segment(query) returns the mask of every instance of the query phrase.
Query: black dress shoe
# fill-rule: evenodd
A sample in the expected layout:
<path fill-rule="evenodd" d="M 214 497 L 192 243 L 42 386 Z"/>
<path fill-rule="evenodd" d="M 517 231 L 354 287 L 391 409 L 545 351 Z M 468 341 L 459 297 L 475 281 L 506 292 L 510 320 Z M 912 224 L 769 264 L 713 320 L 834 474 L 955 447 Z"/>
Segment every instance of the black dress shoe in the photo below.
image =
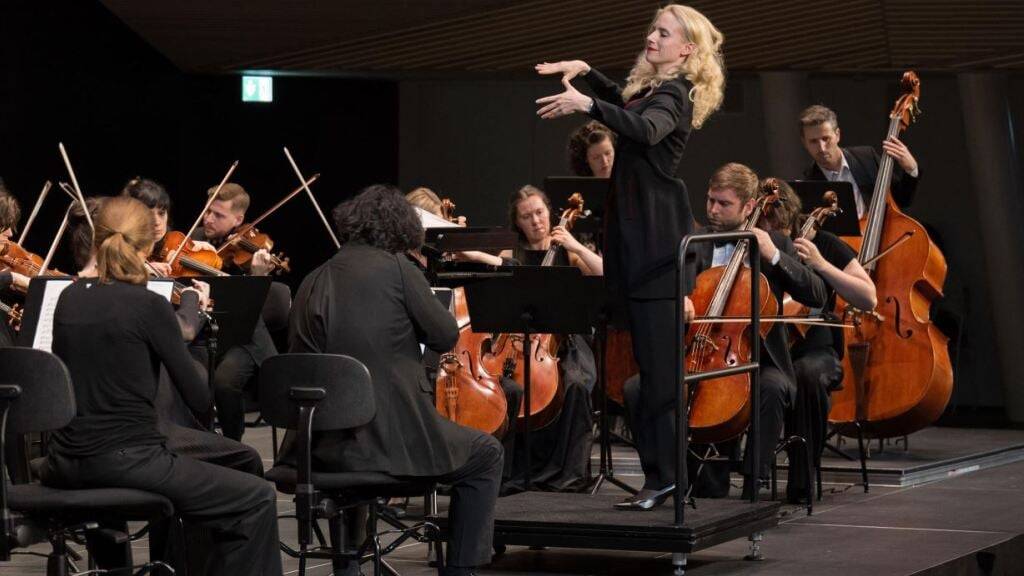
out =
<path fill-rule="evenodd" d="M 614 508 L 620 510 L 632 510 L 647 511 L 658 507 L 663 504 L 668 497 L 674 494 L 675 489 L 675 485 L 673 484 L 659 490 L 643 489 L 636 495 L 614 505 Z"/>

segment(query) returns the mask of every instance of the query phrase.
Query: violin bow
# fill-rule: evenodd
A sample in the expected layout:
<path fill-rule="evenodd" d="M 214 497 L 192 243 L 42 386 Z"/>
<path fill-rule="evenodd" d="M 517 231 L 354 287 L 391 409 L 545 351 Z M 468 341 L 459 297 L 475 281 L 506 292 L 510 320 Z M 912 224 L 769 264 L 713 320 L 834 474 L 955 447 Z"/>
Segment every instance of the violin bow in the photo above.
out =
<path fill-rule="evenodd" d="M 18 239 L 17 244 L 22 245 L 27 236 L 27 234 L 39 212 L 44 201 L 53 184 L 48 179 L 45 183 L 41 192 L 29 217 L 26 222 Z"/>
<path fill-rule="evenodd" d="M 45 275 L 47 271 L 61 239 L 66 231 L 69 223 L 69 218 L 75 203 L 71 203 L 66 211 L 62 222 L 52 242 L 46 257 L 40 266 L 40 268 L 36 275 L 39 276 Z M 84 213 L 88 214 L 87 208 Z"/>
<path fill-rule="evenodd" d="M 337 249 L 340 248 L 340 244 L 332 228 L 328 222 L 322 210 L 313 193 L 305 183 L 305 179 L 287 147 L 282 148 L 286 156 L 300 182 L 303 182 L 303 187 L 314 206 L 320 218 L 332 239 Z"/>
<path fill-rule="evenodd" d="M 76 198 L 81 204 L 85 218 L 89 225 L 94 235 L 95 233 L 95 227 L 85 201 L 84 195 L 81 190 L 71 163 L 63 143 L 59 143 L 58 147 L 72 182 Z M 58 235 L 58 240 L 62 232 L 61 231 Z M 68 219 L 65 216 L 65 221 Z"/>
<path fill-rule="evenodd" d="M 197 218 L 189 230 L 185 235 L 185 239 L 171 255 L 167 262 L 174 262 L 202 220 L 206 212 L 215 200 L 217 199 L 222 188 L 228 181 L 240 162 L 236 159 L 232 164 L 214 191 L 210 196 Z"/>
<path fill-rule="evenodd" d="M 265 219 L 308 186 L 318 180 L 321 174 L 317 173 L 312 176 L 309 180 L 304 181 L 302 185 L 298 187 L 257 218 L 243 227 L 229 238 L 217 251 L 218 254 L 228 246 L 243 238 L 245 234 Z"/>

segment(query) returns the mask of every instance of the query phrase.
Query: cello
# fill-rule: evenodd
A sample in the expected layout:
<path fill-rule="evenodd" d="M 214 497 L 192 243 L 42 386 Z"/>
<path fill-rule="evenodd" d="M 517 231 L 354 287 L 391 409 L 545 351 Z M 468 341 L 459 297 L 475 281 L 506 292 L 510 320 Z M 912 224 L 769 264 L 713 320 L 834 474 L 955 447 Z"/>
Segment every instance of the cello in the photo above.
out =
<path fill-rule="evenodd" d="M 883 153 L 869 209 L 861 223 L 862 237 L 843 238 L 858 254 L 858 260 L 876 283 L 878 305 L 874 311 L 860 311 L 837 299 L 836 314 L 853 326 L 845 341 L 843 389 L 833 392 L 829 420 L 843 435 L 855 435 L 858 426 L 867 437 L 884 438 L 910 434 L 933 423 L 944 411 L 952 393 L 952 372 L 947 346 L 948 339 L 930 321 L 930 304 L 941 295 L 947 269 L 946 261 L 921 224 L 898 209 L 890 194 L 894 158 Z M 887 137 L 895 137 L 917 117 L 920 84 L 915 72 L 909 71 L 902 76 L 902 93 L 891 112 Z"/>
<path fill-rule="evenodd" d="M 750 416 L 750 373 L 702 381 L 689 387 L 689 427 L 692 442 L 706 444 L 723 442 L 736 437 L 746 430 Z M 752 276 L 750 268 L 744 265 L 748 252 L 748 240 L 738 242 L 727 265 L 709 268 L 698 274 L 691 297 L 697 318 L 750 317 Z M 687 373 L 692 374 L 734 366 L 750 361 L 750 323 L 695 323 L 689 326 L 685 340 Z M 761 190 L 755 207 L 742 230 L 752 230 L 766 209 L 779 199 L 777 180 L 767 179 Z M 759 278 L 760 313 L 762 318 L 777 316 L 780 305 L 771 290 L 767 279 L 762 272 Z M 759 328 L 762 338 L 766 337 L 773 324 L 763 319 Z"/>
<path fill-rule="evenodd" d="M 513 380 L 522 388 L 525 380 L 522 358 L 526 349 L 531 356 L 531 394 L 529 412 L 530 429 L 539 429 L 553 422 L 561 412 L 565 391 L 561 379 L 556 352 L 560 343 L 552 334 L 543 334 L 532 337 L 528 348 L 524 346 L 521 334 L 498 334 L 491 339 L 489 350 L 481 357 L 481 364 L 488 373 L 499 374 Z M 584 200 L 578 192 L 568 198 L 569 207 L 562 211 L 558 225 L 569 230 L 577 219 L 584 214 Z M 552 243 L 543 257 L 541 266 L 551 266 L 558 251 L 561 247 Z M 520 423 L 526 418 L 526 407 L 521 405 L 519 413 Z"/>
<path fill-rule="evenodd" d="M 436 383 L 435 406 L 442 416 L 459 424 L 502 438 L 508 429 L 508 409 L 507 400 L 499 382 L 480 366 L 482 340 L 487 336 L 472 332 L 464 291 L 461 287 L 452 290 L 452 309 L 461 335 L 452 351 L 441 355 Z M 452 215 L 455 205 L 446 198 L 442 203 L 442 216 L 449 221 L 456 221 Z"/>

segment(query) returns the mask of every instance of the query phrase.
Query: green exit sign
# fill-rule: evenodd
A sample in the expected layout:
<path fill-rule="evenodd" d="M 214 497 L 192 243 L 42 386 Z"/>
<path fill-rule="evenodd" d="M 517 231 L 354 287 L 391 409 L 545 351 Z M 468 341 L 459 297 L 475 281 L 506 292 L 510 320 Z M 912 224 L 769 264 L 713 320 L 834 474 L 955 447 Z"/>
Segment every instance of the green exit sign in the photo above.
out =
<path fill-rule="evenodd" d="M 273 78 L 269 76 L 242 76 L 242 102 L 273 102 Z"/>

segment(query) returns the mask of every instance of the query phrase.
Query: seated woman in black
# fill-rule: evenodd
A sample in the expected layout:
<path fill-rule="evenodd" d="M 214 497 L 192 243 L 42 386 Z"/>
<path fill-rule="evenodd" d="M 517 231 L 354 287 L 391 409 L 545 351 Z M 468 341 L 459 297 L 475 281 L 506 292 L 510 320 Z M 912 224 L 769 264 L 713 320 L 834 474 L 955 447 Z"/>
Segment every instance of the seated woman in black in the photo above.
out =
<path fill-rule="evenodd" d="M 340 250 L 305 278 L 295 296 L 289 327 L 290 352 L 346 354 L 358 359 L 368 367 L 373 381 L 377 410 L 372 422 L 350 433 L 314 435 L 313 465 L 322 470 L 383 472 L 397 477 L 430 478 L 452 486 L 448 574 L 470 574 L 473 567 L 490 562 L 493 528 L 493 511 L 498 492 L 502 462 L 502 447 L 495 438 L 444 419 L 436 409 L 422 363 L 421 344 L 439 353 L 452 349 L 459 334 L 454 317 L 432 293 L 424 276 L 404 254 L 422 247 L 424 233 L 416 212 L 396 188 L 378 185 L 365 189 L 333 210 Z M 287 436 L 281 459 L 294 460 L 294 445 Z"/>
<path fill-rule="evenodd" d="M 208 390 L 187 353 L 171 306 L 164 298 L 148 290 L 144 259 L 153 246 L 153 227 L 149 210 L 135 199 L 120 197 L 105 200 L 95 220 L 96 279 L 81 278 L 62 293 L 54 315 L 53 351 L 65 362 L 73 379 L 78 414 L 67 427 L 54 434 L 48 459 L 40 474 L 45 484 L 62 488 L 131 487 L 167 496 L 188 524 L 212 530 L 212 552 L 206 562 L 210 574 L 247 574 L 282 575 L 276 516 L 276 493 L 269 484 L 256 476 L 171 453 L 165 446 L 166 439 L 158 430 L 154 405 L 159 365 L 163 362 L 187 404 L 194 410 L 204 410 L 209 402 Z M 98 554 L 101 567 L 111 559 Z"/>
<path fill-rule="evenodd" d="M 561 412 L 555 421 L 531 436 L 531 478 L 538 488 L 552 490 L 572 490 L 581 488 L 586 477 L 591 445 L 592 421 L 590 394 L 597 378 L 593 354 L 585 339 L 578 335 L 571 335 L 563 340 L 557 354 L 562 385 L 565 393 Z M 546 194 L 538 188 L 528 185 L 513 193 L 508 202 L 509 227 L 517 233 L 518 241 L 515 249 L 501 254 L 524 265 L 540 266 L 549 248 L 556 247 L 553 266 L 575 266 L 587 275 L 603 275 L 603 259 L 577 240 L 569 231 L 560 226 L 553 227 L 550 202 Z M 516 447 L 516 439 L 522 435 L 509 433 L 503 441 L 507 455 L 504 476 L 503 494 L 522 489 L 523 473 L 522 449 Z M 510 379 L 502 377 L 501 382 L 506 394 L 512 419 L 516 418 L 522 399 L 522 387 Z"/>

